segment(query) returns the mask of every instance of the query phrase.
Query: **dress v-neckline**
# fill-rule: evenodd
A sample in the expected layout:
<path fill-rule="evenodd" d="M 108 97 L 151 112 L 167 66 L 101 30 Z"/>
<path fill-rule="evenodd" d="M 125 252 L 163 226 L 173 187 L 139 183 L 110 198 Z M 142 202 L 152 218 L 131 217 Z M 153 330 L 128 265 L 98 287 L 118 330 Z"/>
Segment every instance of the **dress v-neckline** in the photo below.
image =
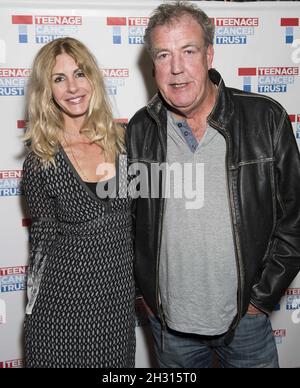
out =
<path fill-rule="evenodd" d="M 76 179 L 80 185 L 89 196 L 94 200 L 101 203 L 106 206 L 110 206 L 111 202 L 116 198 L 109 198 L 105 200 L 105 199 L 100 198 L 96 195 L 94 193 L 86 183 L 81 177 L 71 161 L 68 156 L 61 144 L 60 143 L 59 148 L 64 160 L 67 164 Z M 116 161 L 116 182 L 117 186 L 116 187 L 116 195 L 117 197 L 118 187 L 118 170 L 119 160 L 117 156 Z"/>

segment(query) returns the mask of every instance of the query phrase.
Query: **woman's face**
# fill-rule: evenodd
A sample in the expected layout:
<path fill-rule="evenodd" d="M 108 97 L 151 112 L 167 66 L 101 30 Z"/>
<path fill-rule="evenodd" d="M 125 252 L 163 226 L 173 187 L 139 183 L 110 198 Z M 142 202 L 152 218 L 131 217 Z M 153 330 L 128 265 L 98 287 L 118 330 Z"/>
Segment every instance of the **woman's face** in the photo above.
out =
<path fill-rule="evenodd" d="M 52 71 L 51 80 L 51 88 L 53 97 L 58 106 L 60 107 L 64 115 L 73 118 L 77 118 L 85 116 L 87 114 L 92 94 L 92 87 L 89 81 L 85 76 L 84 72 L 79 68 L 72 57 L 66 53 L 62 53 L 56 57 L 56 60 Z"/>

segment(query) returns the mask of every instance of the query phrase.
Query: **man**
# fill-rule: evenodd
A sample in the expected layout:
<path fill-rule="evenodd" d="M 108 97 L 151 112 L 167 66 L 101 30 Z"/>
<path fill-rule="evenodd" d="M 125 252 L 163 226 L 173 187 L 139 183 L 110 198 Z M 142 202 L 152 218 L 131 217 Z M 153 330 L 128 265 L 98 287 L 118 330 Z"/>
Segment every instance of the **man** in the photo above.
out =
<path fill-rule="evenodd" d="M 183 2 L 159 5 L 150 19 L 144 41 L 153 61 L 155 76 L 159 91 L 145 108 L 136 113 L 130 122 L 127 131 L 128 158 L 131 163 L 138 162 L 150 171 L 156 164 L 204 166 L 201 174 L 189 174 L 190 182 L 197 186 L 197 180 L 204 180 L 203 203 L 199 206 L 187 206 L 187 198 L 179 198 L 171 193 L 176 184 L 169 179 L 170 197 L 161 191 L 158 198 L 143 195 L 136 200 L 136 275 L 138 284 L 151 313 L 150 318 L 158 360 L 161 367 L 211 367 L 213 349 L 223 367 L 278 368 L 278 354 L 268 316 L 300 269 L 300 158 L 288 115 L 278 103 L 265 96 L 252 94 L 226 87 L 219 73 L 212 69 L 214 28 L 206 14 L 196 7 Z M 154 186 L 153 173 L 147 184 Z M 159 186 L 165 185 L 161 179 Z"/>

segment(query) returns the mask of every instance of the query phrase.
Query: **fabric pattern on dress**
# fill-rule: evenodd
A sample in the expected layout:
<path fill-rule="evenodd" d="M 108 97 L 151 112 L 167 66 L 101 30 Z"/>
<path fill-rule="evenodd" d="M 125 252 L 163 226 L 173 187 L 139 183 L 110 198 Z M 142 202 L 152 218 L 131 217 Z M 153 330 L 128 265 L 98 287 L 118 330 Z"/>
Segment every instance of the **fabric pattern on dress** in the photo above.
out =
<path fill-rule="evenodd" d="M 32 217 L 30 263 L 28 285 L 28 296 L 29 300 L 25 322 L 25 354 L 27 367 L 102 368 L 130 368 L 134 366 L 135 350 L 135 319 L 134 304 L 135 294 L 133 278 L 133 249 L 131 231 L 130 198 L 120 198 L 117 193 L 116 198 L 105 201 L 99 199 L 80 178 L 64 151 L 60 149 L 55 158 L 56 166 L 44 168 L 33 153 L 28 154 L 24 164 L 23 188 Z M 123 156 L 119 168 L 126 175 L 127 167 Z M 123 178 L 120 185 L 127 185 Z"/>

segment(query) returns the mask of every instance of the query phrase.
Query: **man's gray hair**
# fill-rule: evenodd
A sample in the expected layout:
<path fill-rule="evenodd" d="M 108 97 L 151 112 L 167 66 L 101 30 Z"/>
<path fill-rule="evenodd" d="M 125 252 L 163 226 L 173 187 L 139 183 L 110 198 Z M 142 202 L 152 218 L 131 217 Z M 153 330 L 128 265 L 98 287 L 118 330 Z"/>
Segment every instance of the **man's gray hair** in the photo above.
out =
<path fill-rule="evenodd" d="M 152 31 L 158 26 L 170 25 L 174 21 L 179 20 L 184 15 L 189 15 L 195 19 L 202 28 L 204 33 L 204 39 L 206 47 L 213 45 L 215 28 L 213 23 L 206 13 L 196 6 L 185 1 L 175 1 L 177 2 L 164 3 L 158 6 L 153 12 L 149 20 L 148 26 L 145 32 L 144 40 L 146 48 L 152 56 L 153 50 L 152 46 L 151 37 Z"/>

